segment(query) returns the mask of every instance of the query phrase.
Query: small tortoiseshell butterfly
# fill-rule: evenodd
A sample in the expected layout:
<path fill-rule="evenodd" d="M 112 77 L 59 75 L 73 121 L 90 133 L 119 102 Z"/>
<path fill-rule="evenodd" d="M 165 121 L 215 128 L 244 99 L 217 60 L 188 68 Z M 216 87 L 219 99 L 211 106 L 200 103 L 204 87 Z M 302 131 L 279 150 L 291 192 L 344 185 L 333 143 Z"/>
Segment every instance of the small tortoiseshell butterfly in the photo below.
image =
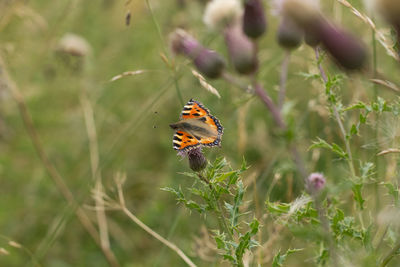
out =
<path fill-rule="evenodd" d="M 180 121 L 169 126 L 176 131 L 173 138 L 173 148 L 178 151 L 182 152 L 186 152 L 192 149 L 202 146 L 220 146 L 223 132 L 223 128 L 218 119 L 212 115 L 210 113 L 200 102 L 191 99 L 184 107 L 180 116 Z"/>

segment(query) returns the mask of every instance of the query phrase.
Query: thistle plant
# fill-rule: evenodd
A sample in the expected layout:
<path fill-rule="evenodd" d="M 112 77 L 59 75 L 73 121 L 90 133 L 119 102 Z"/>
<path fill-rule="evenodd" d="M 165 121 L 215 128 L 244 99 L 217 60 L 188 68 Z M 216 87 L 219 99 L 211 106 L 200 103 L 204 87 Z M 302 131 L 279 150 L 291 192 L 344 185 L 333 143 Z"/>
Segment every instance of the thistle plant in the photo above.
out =
<path fill-rule="evenodd" d="M 241 267 L 276 266 L 338 266 L 371 267 L 400 266 L 400 120 L 400 43 L 400 0 L 272 0 L 144 1 L 143 5 L 127 0 L 123 11 L 120 1 L 55 1 L 50 5 L 34 1 L 0 1 L 0 148 L 0 164 L 2 207 L 0 217 L 0 266 L 29 266 L 68 265 L 73 258 L 79 266 L 236 266 Z M 140 66 L 133 70 L 119 71 L 127 66 Z M 179 121 L 169 125 L 180 112 Z"/>
<path fill-rule="evenodd" d="M 311 247 L 314 252 L 313 261 L 317 266 L 348 266 L 352 254 L 345 250 L 362 250 L 363 266 L 371 266 L 375 263 L 385 266 L 394 256 L 397 245 L 385 256 L 381 248 L 388 225 L 380 226 L 377 221 L 367 217 L 365 212 L 371 207 L 365 197 L 367 187 L 385 188 L 394 199 L 394 203 L 398 203 L 398 191 L 392 183 L 382 183 L 374 162 L 369 159 L 356 158 L 353 143 L 374 117 L 387 113 L 394 115 L 399 111 L 397 102 L 388 103 L 380 97 L 369 103 L 359 100 L 354 103 L 348 100 L 344 101 L 345 96 L 342 92 L 343 82 L 356 72 L 365 74 L 368 70 L 368 56 L 367 47 L 361 39 L 333 21 L 321 11 L 317 1 L 303 1 L 295 0 L 277 1 L 277 13 L 280 20 L 276 33 L 277 42 L 286 51 L 281 70 L 278 99 L 274 100 L 270 90 L 266 90 L 259 76 L 263 63 L 259 59 L 260 46 L 260 41 L 267 29 L 266 12 L 261 1 L 252 0 L 240 1 L 212 0 L 205 7 L 204 21 L 210 30 L 222 34 L 228 59 L 221 60 L 228 63 L 215 78 L 223 79 L 227 83 L 242 89 L 245 93 L 254 95 L 265 105 L 279 132 L 277 138 L 283 140 L 287 151 L 295 168 L 295 178 L 303 188 L 295 199 L 288 203 L 270 201 L 269 192 L 265 198 L 264 216 L 249 220 L 256 215 L 250 210 L 241 209 L 247 192 L 242 178 L 247 168 L 245 164 L 238 170 L 231 170 L 226 160 L 221 157 L 206 167 L 204 155 L 196 149 L 189 158 L 189 164 L 194 173 L 182 173 L 197 181 L 194 187 L 183 189 L 163 188 L 175 195 L 177 200 L 191 210 L 196 211 L 208 218 L 215 217 L 219 224 L 209 228 L 220 254 L 235 266 L 247 266 L 272 262 L 272 266 L 283 266 L 285 260 L 291 253 L 303 253 L 304 249 Z M 302 73 L 306 80 L 319 83 L 326 100 L 326 107 L 332 120 L 336 123 L 341 142 L 337 143 L 316 136 L 308 151 L 299 149 L 295 123 L 287 118 L 283 112 L 286 100 L 289 58 L 304 41 L 314 55 L 314 60 L 317 73 Z M 269 243 L 261 243 L 265 225 L 282 225 L 290 231 L 292 238 L 311 241 L 309 246 L 287 247 L 285 251 L 279 249 L 274 256 L 265 257 L 263 250 Z M 306 153 L 324 149 L 346 165 L 340 185 L 332 187 L 332 179 L 309 166 Z M 355 212 L 350 212 L 341 206 L 342 200 L 333 191 L 341 189 L 352 195 Z M 396 5 L 389 1 L 380 1 L 384 16 L 398 30 L 395 12 L 388 12 L 388 5 Z M 330 60 L 339 67 L 334 74 L 326 71 L 324 66 Z M 195 62 L 194 66 L 202 73 L 208 73 L 207 69 L 201 69 Z M 213 60 L 204 53 L 203 61 Z M 377 194 L 375 203 L 380 203 Z M 354 112 L 359 112 L 355 120 Z M 188 53 L 182 53 L 191 59 Z"/>

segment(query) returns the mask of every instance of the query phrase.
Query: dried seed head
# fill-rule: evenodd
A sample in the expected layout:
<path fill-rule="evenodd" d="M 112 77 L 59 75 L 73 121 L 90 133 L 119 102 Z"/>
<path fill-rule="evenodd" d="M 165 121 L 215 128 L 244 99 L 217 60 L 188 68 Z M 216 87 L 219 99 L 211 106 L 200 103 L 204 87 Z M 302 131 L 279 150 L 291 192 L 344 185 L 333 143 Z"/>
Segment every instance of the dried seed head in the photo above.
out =
<path fill-rule="evenodd" d="M 174 33 L 172 33 L 170 38 L 171 50 L 176 54 L 181 54 L 191 59 L 198 70 L 203 74 L 209 78 L 215 78 L 219 77 L 225 65 L 223 59 L 219 54 L 212 50 L 205 48 L 195 39 L 183 30 L 178 28 Z"/>
<path fill-rule="evenodd" d="M 208 163 L 207 160 L 202 152 L 201 147 L 200 147 L 189 150 L 187 153 L 190 168 L 194 171 L 198 172 L 202 170 L 206 167 Z"/>
<path fill-rule="evenodd" d="M 307 186 L 308 188 L 312 193 L 316 193 L 323 189 L 325 185 L 326 181 L 326 180 L 323 174 L 319 173 L 311 173 L 307 179 Z"/>
<path fill-rule="evenodd" d="M 243 12 L 240 1 L 238 0 L 213 0 L 207 3 L 204 14 L 203 20 L 206 25 L 212 29 L 222 29 L 229 26 L 239 20 Z"/>
<path fill-rule="evenodd" d="M 263 35 L 267 28 L 267 23 L 264 8 L 261 0 L 246 0 L 244 7 L 243 26 L 243 30 L 246 35 L 251 38 L 257 38 Z"/>
<path fill-rule="evenodd" d="M 88 42 L 82 37 L 75 34 L 70 33 L 66 33 L 60 40 L 57 47 L 57 51 L 60 52 L 74 56 L 81 57 L 83 57 L 87 55 L 91 52 L 91 48 Z"/>
<path fill-rule="evenodd" d="M 227 46 L 230 59 L 235 69 L 239 73 L 244 74 L 248 74 L 256 70 L 257 66 L 257 60 L 255 48 L 254 43 L 243 33 L 242 28 L 238 23 L 224 30 L 225 36 L 225 42 Z"/>

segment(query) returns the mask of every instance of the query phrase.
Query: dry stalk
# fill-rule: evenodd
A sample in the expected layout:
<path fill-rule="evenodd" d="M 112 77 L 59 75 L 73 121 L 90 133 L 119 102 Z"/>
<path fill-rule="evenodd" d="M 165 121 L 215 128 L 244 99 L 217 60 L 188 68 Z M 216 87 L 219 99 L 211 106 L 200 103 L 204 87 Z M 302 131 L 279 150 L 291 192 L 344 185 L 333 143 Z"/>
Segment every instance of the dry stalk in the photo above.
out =
<path fill-rule="evenodd" d="M 394 58 L 398 61 L 400 61 L 400 58 L 396 51 L 393 48 L 393 44 L 391 44 L 388 40 L 388 39 L 381 30 L 377 29 L 377 28 L 374 22 L 365 14 L 359 11 L 351 5 L 348 1 L 344 0 L 335 0 L 337 1 L 344 6 L 350 9 L 350 10 L 355 16 L 359 18 L 366 24 L 375 32 L 376 36 L 376 38 L 379 42 L 385 49 L 386 50 L 388 55 Z"/>
<path fill-rule="evenodd" d="M 69 205 L 75 209 L 75 214 L 82 225 L 101 249 L 109 264 L 114 267 L 119 266 L 119 264 L 114 254 L 109 250 L 104 249 L 102 246 L 96 229 L 88 216 L 76 201 L 72 193 L 69 189 L 64 180 L 56 168 L 49 159 L 44 149 L 41 141 L 35 127 L 31 116 L 29 112 L 23 96 L 16 84 L 9 76 L 2 59 L 0 57 L 0 79 L 3 79 L 6 89 L 10 91 L 11 94 L 16 102 L 26 130 L 37 154 L 48 174 L 55 184 L 57 188 Z"/>
<path fill-rule="evenodd" d="M 99 168 L 99 153 L 98 146 L 97 135 L 92 106 L 88 98 L 86 91 L 83 92 L 80 97 L 81 105 L 83 110 L 85 122 L 86 127 L 89 141 L 89 146 L 91 166 L 93 180 L 95 181 L 95 190 L 96 194 L 101 194 L 103 191 L 103 186 L 102 182 L 101 171 Z M 95 197 L 96 209 L 96 214 L 99 228 L 99 232 L 101 245 L 103 249 L 110 250 L 110 244 L 109 237 L 108 233 L 107 220 L 104 208 L 104 202 L 102 197 Z"/>
<path fill-rule="evenodd" d="M 115 180 L 118 194 L 120 210 L 132 220 L 136 224 L 145 231 L 152 236 L 165 245 L 178 254 L 178 255 L 188 266 L 193 267 L 197 267 L 182 250 L 173 243 L 169 241 L 160 235 L 145 224 L 139 219 L 126 207 L 125 200 L 122 188 L 123 181 L 125 180 L 125 176 L 118 173 Z"/>

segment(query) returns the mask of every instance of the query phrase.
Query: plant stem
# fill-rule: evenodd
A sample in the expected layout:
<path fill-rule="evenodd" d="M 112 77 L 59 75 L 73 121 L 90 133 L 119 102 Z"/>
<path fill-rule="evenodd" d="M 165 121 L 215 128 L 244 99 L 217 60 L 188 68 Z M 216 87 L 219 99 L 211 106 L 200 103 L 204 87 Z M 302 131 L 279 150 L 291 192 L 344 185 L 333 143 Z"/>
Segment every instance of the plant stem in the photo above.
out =
<path fill-rule="evenodd" d="M 193 267 L 197 267 L 183 251 L 173 243 L 164 238 L 145 224 L 132 213 L 126 206 L 126 204 L 122 188 L 122 184 L 123 182 L 121 180 L 116 183 L 118 195 L 119 202 L 118 203 L 119 207 L 123 212 L 126 215 L 135 223 L 141 228 L 149 234 L 174 251 L 178 254 L 178 256 L 182 258 L 188 266 Z"/>
<path fill-rule="evenodd" d="M 285 53 L 282 63 L 281 67 L 280 78 L 280 85 L 278 102 L 278 106 L 281 111 L 282 109 L 286 94 L 286 85 L 288 73 L 288 69 L 290 58 L 290 50 L 286 50 Z"/>
<path fill-rule="evenodd" d="M 202 175 L 202 173 L 198 172 L 197 174 L 199 178 L 207 184 L 208 184 L 212 194 L 217 207 L 217 211 L 218 215 L 217 216 L 218 222 L 222 231 L 223 228 L 228 234 L 231 240 L 234 240 L 232 233 L 229 229 L 228 225 L 227 225 L 225 216 L 224 215 L 222 207 L 220 203 L 219 199 L 216 198 L 215 194 L 215 190 L 213 186 L 207 178 Z"/>
<path fill-rule="evenodd" d="M 83 110 L 85 123 L 87 131 L 89 142 L 89 148 L 91 167 L 92 171 L 92 175 L 95 185 L 95 194 L 101 195 L 103 192 L 103 186 L 102 182 L 101 171 L 99 167 L 99 152 L 97 134 L 92 105 L 89 100 L 85 88 L 83 88 L 83 91 L 80 97 L 81 105 Z M 102 246 L 106 249 L 110 249 L 110 244 L 108 232 L 107 220 L 104 207 L 104 203 L 103 198 L 99 197 L 95 197 L 96 213 L 99 229 L 100 241 Z"/>
<path fill-rule="evenodd" d="M 255 94 L 259 96 L 259 97 L 262 101 L 267 107 L 270 111 L 276 124 L 283 130 L 286 130 L 286 125 L 283 119 L 280 111 L 276 105 L 274 104 L 272 100 L 261 85 L 259 83 L 255 83 L 254 87 L 255 91 Z"/>
<path fill-rule="evenodd" d="M 346 148 L 346 152 L 348 156 L 347 160 L 352 177 L 352 178 L 356 177 L 356 174 L 354 166 L 353 161 L 352 153 L 350 147 L 349 139 L 347 136 L 346 131 L 339 113 L 337 109 L 336 104 L 332 103 L 331 102 L 331 106 L 336 120 L 339 126 L 343 139 Z M 318 47 L 316 47 L 315 50 L 315 54 L 319 70 L 325 86 L 327 84 L 328 80 L 327 76 L 321 64 L 320 59 Z"/>
<path fill-rule="evenodd" d="M 386 266 L 389 262 L 397 253 L 400 248 L 400 239 L 396 244 L 389 252 L 384 258 L 379 266 L 382 267 Z"/>
<path fill-rule="evenodd" d="M 141 228 L 149 234 L 174 251 L 178 254 L 178 256 L 182 258 L 188 266 L 192 267 L 196 267 L 196 266 L 186 255 L 183 251 L 174 244 L 164 238 L 156 232 L 154 231 L 140 220 L 124 206 L 122 206 L 122 211 L 135 223 Z"/>
<path fill-rule="evenodd" d="M 338 263 L 338 256 L 336 250 L 335 245 L 330 232 L 329 222 L 326 215 L 325 211 L 322 207 L 321 199 L 319 197 L 316 193 L 312 193 L 312 197 L 313 197 L 316 209 L 318 213 L 319 218 L 321 222 L 322 228 L 324 232 L 324 235 L 327 240 L 328 245 L 329 247 L 330 255 L 332 256 L 333 266 L 339 266 Z"/>
<path fill-rule="evenodd" d="M 376 149 L 374 155 L 374 161 L 376 172 L 376 182 L 374 183 L 375 203 L 375 211 L 379 211 L 380 206 L 379 189 L 378 182 L 379 184 L 379 161 L 378 154 L 380 149 L 378 140 L 379 138 L 379 131 L 378 133 L 380 119 L 379 118 L 379 114 L 376 114 L 376 122 L 374 134 L 374 138 L 376 141 Z M 372 28 L 371 33 L 372 50 L 373 64 L 373 76 L 375 80 L 377 77 L 377 59 L 376 38 L 376 34 L 374 30 Z M 378 96 L 378 89 L 376 83 L 373 83 L 373 85 L 374 101 L 377 102 Z"/>

